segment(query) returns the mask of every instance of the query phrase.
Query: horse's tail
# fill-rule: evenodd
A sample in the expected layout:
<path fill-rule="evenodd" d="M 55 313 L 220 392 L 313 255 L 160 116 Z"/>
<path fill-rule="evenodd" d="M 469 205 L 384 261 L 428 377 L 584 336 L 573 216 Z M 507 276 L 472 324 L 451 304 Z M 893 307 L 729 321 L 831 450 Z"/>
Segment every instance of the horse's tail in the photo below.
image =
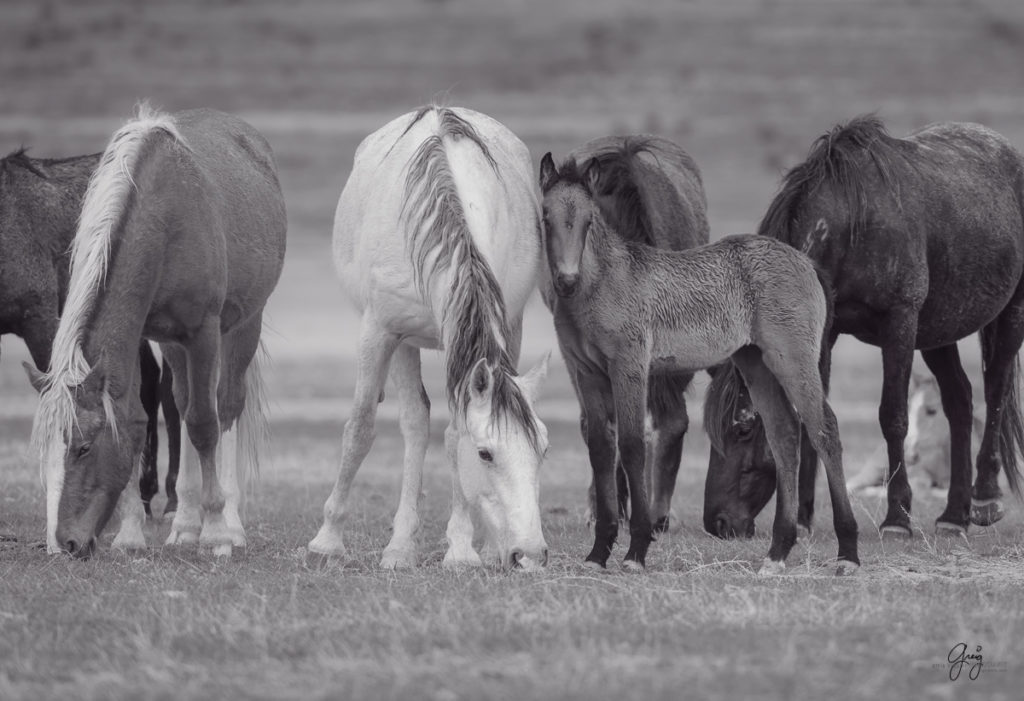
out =
<path fill-rule="evenodd" d="M 1019 458 L 1024 452 L 1024 420 L 1022 416 L 1020 400 L 1020 358 L 1014 358 L 1010 367 L 1010 374 L 998 438 L 998 450 L 1008 484 L 1011 490 L 1018 498 L 1022 498 L 1021 484 L 1022 476 Z M 987 371 L 990 360 L 995 352 L 998 340 L 994 324 L 982 328 L 979 334 L 982 350 L 982 361 L 983 371 Z"/>
<path fill-rule="evenodd" d="M 830 276 L 820 266 L 815 265 L 815 271 L 820 285 L 824 294 L 826 303 L 826 317 L 822 335 L 819 359 L 819 370 L 823 388 L 826 395 L 829 393 L 831 364 L 831 346 L 830 341 L 834 322 L 835 294 Z"/>
<path fill-rule="evenodd" d="M 260 460 L 269 443 L 269 424 L 266 412 L 266 393 L 262 373 L 262 366 L 268 355 L 261 340 L 258 349 L 246 371 L 244 378 L 246 393 L 244 407 L 238 420 L 239 460 L 238 480 L 243 494 L 255 491 L 255 486 L 260 474 Z"/>

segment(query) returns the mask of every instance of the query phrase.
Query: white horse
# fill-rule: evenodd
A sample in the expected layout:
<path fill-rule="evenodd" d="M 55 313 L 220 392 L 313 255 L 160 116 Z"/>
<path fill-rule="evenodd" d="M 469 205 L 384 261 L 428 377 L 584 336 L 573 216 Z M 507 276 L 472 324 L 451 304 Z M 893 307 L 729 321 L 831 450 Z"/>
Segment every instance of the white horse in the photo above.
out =
<path fill-rule="evenodd" d="M 916 373 L 911 375 L 908 405 L 908 430 L 904 446 L 908 478 L 914 485 L 914 491 L 947 490 L 950 479 L 951 451 L 949 424 L 943 412 L 940 393 L 935 379 L 930 375 L 920 375 Z M 885 494 L 884 488 L 888 467 L 886 447 L 883 443 L 865 462 L 861 470 L 847 481 L 847 488 L 851 493 L 856 492 Z M 973 418 L 972 453 L 976 455 L 984 430 L 984 420 L 976 412 Z"/>
<path fill-rule="evenodd" d="M 310 554 L 344 555 L 342 532 L 351 484 L 373 441 L 376 410 L 389 369 L 400 398 L 400 425 L 405 445 L 401 494 L 390 541 L 379 564 L 386 568 L 415 566 L 423 463 L 428 442 L 430 404 L 421 381 L 420 348 L 443 350 L 451 421 L 445 435 L 447 458 L 453 470 L 453 500 L 444 566 L 482 564 L 473 546 L 473 508 L 486 526 L 486 549 L 493 549 L 504 566 L 536 567 L 547 562 L 547 547 L 540 525 L 538 471 L 547 447 L 547 431 L 532 407 L 547 370 L 547 357 L 522 378 L 516 375 L 524 305 L 535 286 L 540 262 L 539 208 L 533 186 L 532 163 L 527 147 L 505 127 L 489 117 L 467 109 L 428 106 L 398 118 L 365 139 L 356 151 L 353 169 L 340 198 L 334 221 L 333 245 L 335 265 L 343 286 L 361 313 L 354 405 L 343 435 L 340 473 L 324 508 L 324 522 L 309 546 Z"/>

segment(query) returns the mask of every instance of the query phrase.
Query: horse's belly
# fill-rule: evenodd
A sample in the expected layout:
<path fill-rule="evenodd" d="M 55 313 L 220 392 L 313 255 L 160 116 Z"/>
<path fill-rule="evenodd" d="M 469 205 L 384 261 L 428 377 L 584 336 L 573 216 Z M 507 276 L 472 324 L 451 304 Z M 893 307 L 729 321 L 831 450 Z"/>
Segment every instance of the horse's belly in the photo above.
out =
<path fill-rule="evenodd" d="M 719 330 L 714 333 L 703 333 L 699 330 L 680 329 L 664 332 L 656 338 L 652 350 L 651 370 L 664 372 L 675 371 L 695 371 L 713 366 L 727 359 L 740 348 L 750 343 L 749 335 L 737 332 L 723 333 Z"/>

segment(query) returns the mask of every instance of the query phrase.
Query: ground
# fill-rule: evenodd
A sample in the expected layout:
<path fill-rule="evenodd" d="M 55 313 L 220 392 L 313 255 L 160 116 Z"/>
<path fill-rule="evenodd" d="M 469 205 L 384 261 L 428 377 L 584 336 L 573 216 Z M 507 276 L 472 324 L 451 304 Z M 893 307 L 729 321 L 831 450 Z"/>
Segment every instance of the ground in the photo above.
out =
<path fill-rule="evenodd" d="M 331 217 L 359 138 L 394 116 L 432 98 L 478 108 L 509 124 L 539 158 L 610 131 L 656 131 L 681 141 L 703 167 L 714 236 L 754 229 L 785 167 L 799 161 L 816 135 L 855 114 L 877 110 L 897 135 L 934 120 L 980 120 L 1024 147 L 1024 14 L 1015 2 L 765 0 L 761 2 L 651 2 L 407 0 L 380 2 L 69 3 L 16 0 L 0 8 L 5 37 L 0 48 L 0 152 L 25 144 L 42 157 L 97 151 L 139 97 L 173 110 L 203 104 L 239 112 L 265 133 L 275 149 L 289 209 L 289 250 L 282 281 L 268 309 L 272 443 L 249 521 L 249 549 L 227 563 L 186 549 L 158 549 L 167 525 L 151 524 L 148 553 L 126 557 L 105 547 L 88 563 L 50 557 L 32 545 L 43 537 L 43 495 L 27 446 L 35 400 L 19 364 L 26 356 L 20 341 L 4 337 L 0 376 L 0 531 L 17 539 L 0 543 L 0 699 L 75 698 L 681 698 L 1018 698 L 1023 675 L 1024 508 L 1010 500 L 1007 519 L 964 540 L 936 539 L 931 527 L 944 502 L 930 493 L 914 496 L 915 539 L 883 544 L 874 529 L 885 513 L 879 498 L 857 499 L 863 569 L 853 578 L 835 579 L 828 566 L 836 548 L 824 489 L 812 539 L 798 543 L 782 578 L 757 578 L 774 505 L 759 518 L 756 539 L 724 543 L 702 532 L 700 505 L 709 444 L 698 425 L 705 377 L 692 389 L 691 426 L 675 501 L 676 526 L 652 546 L 646 575 L 620 572 L 621 541 L 606 573 L 580 567 L 592 541 L 582 513 L 588 469 L 566 373 L 556 354 L 538 412 L 550 428 L 552 448 L 543 470 L 541 503 L 552 564 L 539 573 L 447 572 L 440 568 L 450 491 L 440 443 L 446 416 L 437 357 L 427 357 L 427 384 L 436 408 L 428 457 L 420 569 L 396 575 L 376 569 L 397 500 L 401 447 L 393 399 L 382 405 L 374 449 L 356 480 L 348 529 L 349 559 L 318 570 L 304 566 L 304 546 L 315 533 L 335 470 L 352 390 L 356 319 L 340 297 L 328 256 Z M 876 419 L 880 372 L 877 350 L 843 338 L 836 353 L 833 392 L 849 472 L 857 469 L 881 441 Z M 523 367 L 554 346 L 550 317 L 536 299 L 527 311 Z M 959 642 L 984 648 L 980 678 L 949 680 L 948 652 Z M 979 399 L 977 341 L 961 343 Z"/>

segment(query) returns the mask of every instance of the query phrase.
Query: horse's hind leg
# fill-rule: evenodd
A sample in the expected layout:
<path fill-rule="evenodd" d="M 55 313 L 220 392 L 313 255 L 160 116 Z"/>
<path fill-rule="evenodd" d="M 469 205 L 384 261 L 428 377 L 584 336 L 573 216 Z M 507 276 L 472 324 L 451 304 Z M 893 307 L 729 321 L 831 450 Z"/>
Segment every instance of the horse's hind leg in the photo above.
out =
<path fill-rule="evenodd" d="M 825 397 L 819 370 L 810 358 L 801 360 L 798 353 L 773 352 L 764 356 L 764 362 L 781 386 L 790 405 L 795 409 L 807 437 L 824 463 L 833 511 L 833 521 L 838 543 L 837 574 L 850 574 L 859 567 L 858 544 L 858 526 L 849 500 L 842 465 L 842 450 L 836 418 Z"/>
<path fill-rule="evenodd" d="M 1017 291 L 1014 301 L 990 324 L 981 330 L 986 417 L 985 428 L 977 460 L 977 476 L 973 491 L 974 502 L 971 509 L 971 522 L 985 527 L 1001 519 L 1004 514 L 998 478 L 1000 467 L 1004 470 L 1010 486 L 1017 492 L 1019 479 L 1018 454 L 1024 447 L 1024 426 L 1022 422 L 1019 395 L 1019 369 L 1017 355 L 1024 339 L 1024 286 Z"/>
<path fill-rule="evenodd" d="M 382 329 L 368 314 L 362 320 L 358 350 L 355 393 L 351 416 L 344 428 L 340 470 L 332 491 L 324 506 L 324 521 L 317 534 L 307 547 L 310 553 L 328 556 L 342 556 L 345 552 L 342 536 L 342 528 L 347 512 L 347 501 L 353 479 L 374 441 L 374 425 L 379 398 L 383 389 L 391 357 L 400 342 L 396 336 Z"/>
<path fill-rule="evenodd" d="M 649 386 L 649 407 L 653 420 L 652 497 L 652 512 L 653 528 L 655 532 L 665 532 L 669 530 L 671 504 L 681 460 L 684 438 L 689 426 L 689 421 L 684 393 L 686 387 L 692 379 L 692 375 L 678 378 L 664 378 L 652 377 Z"/>
<path fill-rule="evenodd" d="M 416 548 L 415 537 L 419 527 L 418 510 L 422 492 L 423 465 L 429 440 L 429 423 L 430 403 L 422 383 L 420 356 L 420 349 L 403 343 L 396 350 L 391 361 L 391 377 L 397 386 L 400 404 L 399 422 L 405 445 L 400 501 L 393 522 L 393 535 L 382 556 L 381 567 L 390 569 L 416 566 Z"/>
<path fill-rule="evenodd" d="M 241 464 L 242 448 L 240 444 L 243 433 L 243 421 L 247 420 L 248 413 L 244 411 L 248 401 L 259 401 L 258 397 L 248 397 L 246 378 L 248 372 L 259 372 L 254 358 L 258 349 L 262 325 L 261 315 L 235 329 L 222 340 L 221 364 L 217 398 L 217 410 L 220 433 L 217 449 L 218 480 L 224 495 L 224 525 L 232 547 L 245 547 L 247 543 L 245 532 L 240 513 L 246 483 L 245 476 L 251 473 L 255 466 Z M 220 538 L 215 532 L 207 537 Z M 204 523 L 204 534 L 208 530 Z"/>
<path fill-rule="evenodd" d="M 140 398 L 147 417 L 146 435 L 141 457 L 139 485 L 139 489 L 146 516 L 152 519 L 151 500 L 159 492 L 159 481 L 157 465 L 158 445 L 158 427 L 160 367 L 155 358 L 148 342 L 143 339 L 139 348 L 140 374 Z"/>
<path fill-rule="evenodd" d="M 956 344 L 921 352 L 923 359 L 937 380 L 943 407 L 950 426 L 950 481 L 946 508 L 936 521 L 936 531 L 965 534 L 969 523 L 971 478 L 971 444 L 973 420 L 972 391 L 969 379 L 963 369 Z"/>
<path fill-rule="evenodd" d="M 798 503 L 797 498 L 798 464 L 800 452 L 800 425 L 790 406 L 782 387 L 764 363 L 759 349 L 749 346 L 736 352 L 732 358 L 748 389 L 753 407 L 763 420 L 766 438 L 775 460 L 777 473 L 776 484 L 776 511 L 768 556 L 760 570 L 759 574 L 777 574 L 785 569 L 785 561 L 796 540 Z"/>
<path fill-rule="evenodd" d="M 165 520 L 171 519 L 178 508 L 177 485 L 181 456 L 181 418 L 174 395 L 173 374 L 170 364 L 165 356 L 163 363 L 160 381 L 160 404 L 163 412 L 168 441 L 168 465 L 165 481 L 165 488 L 166 500 L 162 517 Z"/>

